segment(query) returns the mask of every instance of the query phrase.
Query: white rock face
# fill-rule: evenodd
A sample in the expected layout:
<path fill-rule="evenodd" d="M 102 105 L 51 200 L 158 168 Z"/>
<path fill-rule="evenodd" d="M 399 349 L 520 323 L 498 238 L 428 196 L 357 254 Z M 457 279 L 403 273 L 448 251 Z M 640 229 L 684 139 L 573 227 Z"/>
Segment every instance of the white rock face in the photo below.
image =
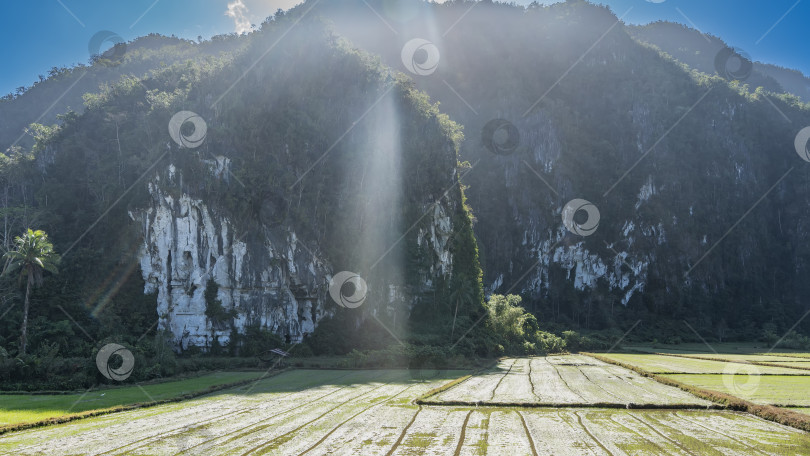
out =
<path fill-rule="evenodd" d="M 175 199 L 161 191 L 153 182 L 148 186 L 152 197 L 152 207 L 130 216 L 141 224 L 144 236 L 140 264 L 147 294 L 156 293 L 160 328 L 171 331 L 178 347 L 184 349 L 190 346 L 209 347 L 215 337 L 222 345 L 230 340 L 231 324 L 212 322 L 206 315 L 205 291 L 210 280 L 218 286 L 217 298 L 226 311 L 236 308 L 235 329 L 241 333 L 250 324 L 257 325 L 293 342 L 301 340 L 304 334 L 312 332 L 318 321 L 326 315 L 324 302 L 331 270 L 327 264 L 299 245 L 296 234 L 291 231 L 252 233 L 235 233 L 231 222 L 226 218 L 215 215 L 203 202 L 185 195 Z"/>
<path fill-rule="evenodd" d="M 194 345 L 206 349 L 215 340 L 224 345 L 230 341 L 232 327 L 242 334 L 248 326 L 258 326 L 292 342 L 301 341 L 306 334 L 312 333 L 320 320 L 333 314 L 337 308 L 328 297 L 329 281 L 335 271 L 325 259 L 314 256 L 310 249 L 303 245 L 294 231 L 288 228 L 260 228 L 260 232 L 236 232 L 233 222 L 202 201 L 183 194 L 176 199 L 161 187 L 176 189 L 182 177 L 172 164 L 165 175 L 169 180 L 162 187 L 159 176 L 147 185 L 152 201 L 148 208 L 130 213 L 130 217 L 142 226 L 143 240 L 140 256 L 140 263 L 146 294 L 156 294 L 160 328 L 171 332 L 178 351 Z M 429 264 L 414 289 L 424 291 L 431 288 L 439 276 L 450 277 L 453 261 L 449 243 L 453 230 L 451 210 L 441 204 L 426 207 L 426 222 L 418 233 L 417 244 L 425 247 L 430 256 Z M 371 311 L 397 308 L 409 313 L 414 303 L 401 286 L 369 284 L 368 297 L 375 302 Z M 235 312 L 234 320 L 214 321 L 206 316 L 206 288 L 216 284 L 217 299 L 225 312 Z M 219 158 L 208 163 L 213 176 L 225 179 L 229 162 Z"/>
<path fill-rule="evenodd" d="M 452 254 L 450 253 L 448 243 L 453 232 L 452 221 L 445 208 L 440 204 L 435 204 L 433 208 L 429 213 L 432 222 L 427 229 L 420 229 L 417 238 L 417 244 L 421 246 L 425 244 L 430 248 L 435 256 L 431 268 L 425 280 L 427 285 L 431 285 L 432 279 L 438 275 L 449 276 L 452 269 Z"/>
<path fill-rule="evenodd" d="M 644 290 L 650 259 L 644 258 L 631 258 L 627 252 L 616 251 L 613 257 L 603 259 L 598 254 L 590 252 L 584 241 L 569 246 L 557 246 L 548 251 L 565 236 L 564 228 L 557 233 L 557 239 L 554 243 L 548 240 L 539 242 L 534 250 L 538 263 L 524 289 L 537 294 L 541 294 L 550 288 L 549 271 L 551 266 L 561 267 L 567 271 L 567 280 L 572 281 L 575 289 L 580 290 L 592 289 L 596 287 L 598 280 L 603 279 L 609 288 L 625 291 L 621 304 L 626 305 L 635 292 Z M 607 247 L 613 249 L 612 244 Z M 496 283 L 503 281 L 499 279 Z"/>

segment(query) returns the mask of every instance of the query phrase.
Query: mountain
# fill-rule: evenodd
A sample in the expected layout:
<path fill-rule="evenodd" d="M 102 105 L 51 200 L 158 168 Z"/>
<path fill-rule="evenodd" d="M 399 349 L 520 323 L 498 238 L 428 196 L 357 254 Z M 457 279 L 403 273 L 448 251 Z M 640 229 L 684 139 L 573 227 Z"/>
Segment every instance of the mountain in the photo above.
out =
<path fill-rule="evenodd" d="M 785 93 L 776 78 L 755 72 L 745 81 L 735 80 L 731 61 L 723 79 L 705 65 L 693 68 L 639 40 L 639 28 L 624 26 L 609 9 L 580 1 L 524 8 L 489 2 L 447 2 L 440 5 L 405 2 L 369 1 L 314 4 L 311 14 L 330 18 L 337 32 L 412 77 L 466 133 L 460 156 L 473 165 L 465 178 L 488 291 L 497 293 L 518 292 L 542 323 L 567 327 L 628 329 L 640 320 L 636 334 L 670 338 L 683 331 L 693 338 L 683 319 L 707 336 L 760 337 L 763 331 L 786 331 L 807 311 L 808 237 L 807 180 L 810 167 L 796 152 L 794 141 L 800 128 L 810 124 L 808 105 Z M 583 237 L 567 229 L 563 219 L 569 202 L 590 201 L 599 212 L 598 230 Z M 699 35 L 684 42 L 685 48 L 706 42 Z M 585 211 L 576 211 L 577 222 L 587 224 Z M 411 60 L 411 40 L 416 39 L 420 47 Z"/>
<path fill-rule="evenodd" d="M 641 26 L 627 26 L 628 33 L 636 39 L 655 46 L 680 61 L 695 69 L 708 74 L 715 74 L 717 70 L 716 59 L 720 51 L 731 46 L 719 38 L 676 23 L 659 21 Z M 799 71 L 785 68 L 770 64 L 750 61 L 752 69 L 743 82 L 754 88 L 761 86 L 772 92 L 785 92 L 799 97 L 805 102 L 810 102 L 810 79 Z M 751 59 L 743 50 L 737 49 L 738 53 L 746 58 Z"/>
<path fill-rule="evenodd" d="M 330 341 L 353 338 L 343 349 L 374 346 L 372 334 L 405 333 L 423 343 L 446 343 L 447 335 L 478 322 L 484 286 L 487 293 L 517 294 L 545 329 L 633 330 L 633 337 L 674 341 L 694 328 L 704 337 L 754 339 L 790 329 L 808 309 L 810 263 L 808 193 L 810 166 L 793 145 L 801 128 L 810 124 L 810 107 L 788 92 L 788 72 L 757 64 L 749 75 L 731 68 L 718 76 L 709 42 L 684 28 L 681 43 L 623 23 L 607 8 L 576 0 L 545 6 L 520 7 L 486 1 L 427 3 L 416 0 L 308 1 L 263 23 L 260 31 L 228 39 L 233 51 L 217 56 L 179 49 L 165 58 L 165 68 L 151 60 L 138 71 L 83 97 L 86 109 L 61 115 L 59 127 L 33 126 L 34 147 L 11 150 L 3 159 L 7 234 L 33 223 L 52 233 L 69 271 L 38 292 L 39 300 L 90 314 L 79 322 L 102 333 L 114 328 L 137 336 L 153 324 L 155 310 L 180 347 L 221 344 L 261 327 L 291 341 L 336 322 Z M 359 309 L 341 309 L 328 297 L 330 280 L 346 270 L 368 281 L 368 298 Z M 168 131 L 176 114 L 205 126 L 206 136 L 197 148 L 197 129 Z M 456 316 L 459 289 L 473 292 Z M 27 105 L 32 89 L 12 102 Z M 171 52 L 158 43 L 155 53 Z"/>
<path fill-rule="evenodd" d="M 38 141 L 30 154 L 14 152 L 2 170 L 8 191 L 7 222 L 17 227 L 35 223 L 50 232 L 64 259 L 63 272 L 36 296 L 35 322 L 63 308 L 97 336 L 146 333 L 155 324 L 167 331 L 178 348 L 223 346 L 254 330 L 265 330 L 291 342 L 300 342 L 317 324 L 339 312 L 359 323 L 375 317 L 374 332 L 407 328 L 409 315 L 430 307 L 432 325 L 445 324 L 454 314 L 434 303 L 448 301 L 451 281 L 466 277 L 472 291 L 471 302 L 457 316 L 477 315 L 482 299 L 477 251 L 459 181 L 457 151 L 462 132 L 407 80 L 364 53 L 350 48 L 315 19 L 290 29 L 293 19 L 278 18 L 244 39 L 243 52 L 218 59 L 188 59 L 179 51 L 176 63 L 141 80 L 126 78 L 86 97 L 84 113 L 67 113 L 58 127 L 37 127 Z M 267 53 L 281 36 L 286 39 L 284 49 Z M 22 216 L 12 220 L 12 207 Z M 349 332 L 342 343 L 352 345 Z"/>
<path fill-rule="evenodd" d="M 24 132 L 31 123 L 50 125 L 57 122 L 57 116 L 71 110 L 82 111 L 84 94 L 98 92 L 100 87 L 118 82 L 122 77 L 141 78 L 176 61 L 193 60 L 200 61 L 232 55 L 245 43 L 234 35 L 220 35 L 201 43 L 153 34 L 126 43 L 111 32 L 97 36 L 117 44 L 104 53 L 90 55 L 90 65 L 80 64 L 73 67 L 52 67 L 48 74 L 39 76 L 39 80 L 29 87 L 20 87 L 13 93 L 0 98 L 0 117 L 3 121 L 0 125 L 0 150 L 5 150 L 14 145 L 29 147 L 33 145 L 33 137 Z"/>

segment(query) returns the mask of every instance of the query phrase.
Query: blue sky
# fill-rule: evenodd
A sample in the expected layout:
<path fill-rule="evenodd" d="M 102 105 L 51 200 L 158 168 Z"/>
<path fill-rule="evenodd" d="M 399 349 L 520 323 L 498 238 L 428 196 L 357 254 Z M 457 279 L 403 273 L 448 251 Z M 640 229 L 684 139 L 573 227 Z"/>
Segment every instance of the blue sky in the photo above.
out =
<path fill-rule="evenodd" d="M 28 86 L 53 66 L 68 66 L 89 60 L 88 42 L 98 31 L 109 30 L 128 40 L 153 32 L 192 39 L 243 30 L 251 24 L 258 24 L 279 8 L 287 9 L 301 0 L 30 0 L 5 2 L 0 31 L 0 62 L 0 93 L 5 94 L 20 86 Z M 597 0 L 612 9 L 628 23 L 645 23 L 660 19 L 679 22 L 718 36 L 731 45 L 743 49 L 756 60 L 798 69 L 810 76 L 810 0 Z M 531 0 L 518 0 L 517 4 L 528 4 Z"/>

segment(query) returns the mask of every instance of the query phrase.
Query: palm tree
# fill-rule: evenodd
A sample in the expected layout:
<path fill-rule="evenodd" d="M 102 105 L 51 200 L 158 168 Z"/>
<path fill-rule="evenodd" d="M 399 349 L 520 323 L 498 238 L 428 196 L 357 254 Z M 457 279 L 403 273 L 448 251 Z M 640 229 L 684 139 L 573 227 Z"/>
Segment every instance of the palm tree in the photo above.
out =
<path fill-rule="evenodd" d="M 58 273 L 57 266 L 61 257 L 54 252 L 53 247 L 45 232 L 41 230 L 34 231 L 29 228 L 23 235 L 15 238 L 14 243 L 14 249 L 5 253 L 3 257 L 6 261 L 3 274 L 19 271 L 19 282 L 21 283 L 23 278 L 27 278 L 21 333 L 21 344 L 20 353 L 25 356 L 27 341 L 27 327 L 31 286 L 41 286 L 43 279 L 43 271 Z"/>

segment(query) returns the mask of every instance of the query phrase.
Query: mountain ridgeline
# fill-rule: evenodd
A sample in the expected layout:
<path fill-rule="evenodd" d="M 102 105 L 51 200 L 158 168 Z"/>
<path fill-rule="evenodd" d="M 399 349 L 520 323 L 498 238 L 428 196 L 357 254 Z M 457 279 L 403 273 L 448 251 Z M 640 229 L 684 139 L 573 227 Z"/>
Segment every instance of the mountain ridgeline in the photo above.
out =
<path fill-rule="evenodd" d="M 0 101 L 2 161 L 4 245 L 27 225 L 47 230 L 64 259 L 61 273 L 35 292 L 30 343 L 75 338 L 77 331 L 68 321 L 53 323 L 60 306 L 98 339 L 124 333 L 136 338 L 158 323 L 182 350 L 198 345 L 210 349 L 249 337 L 258 327 L 294 343 L 310 337 L 333 346 L 335 352 L 375 347 L 392 333 L 426 344 L 446 344 L 475 326 L 462 348 L 481 354 L 488 350 L 482 331 L 484 293 L 521 294 L 524 305 L 546 329 L 634 330 L 632 337 L 678 339 L 688 323 L 706 338 L 758 339 L 786 331 L 808 310 L 810 259 L 810 164 L 797 154 L 794 139 L 810 118 L 802 74 L 758 63 L 749 74 L 720 77 L 716 61 L 725 44 L 672 24 L 627 27 L 607 8 L 577 1 L 525 8 L 488 2 L 423 3 L 417 0 L 309 1 L 265 21 L 257 32 L 199 43 L 154 36 L 130 42 L 119 62 L 96 59 L 87 67 L 60 70 L 27 90 Z M 360 276 L 369 288 L 361 304 L 336 302 L 330 280 L 343 270 Z M 23 129 L 72 84 L 76 86 L 25 135 Z M 0 321 L 8 345 L 17 330 L 8 318 Z M 337 296 L 356 296 L 363 283 L 354 281 Z M 86 348 L 80 343 L 64 350 L 78 354 Z"/>
<path fill-rule="evenodd" d="M 710 73 L 716 72 L 715 59 L 724 48 L 733 47 L 717 37 L 705 34 L 679 24 L 659 21 L 642 26 L 631 26 L 627 28 L 629 34 L 640 41 L 656 46 L 674 58 L 701 72 Z M 751 90 L 761 86 L 768 91 L 778 93 L 787 93 L 800 97 L 803 102 L 810 102 L 810 79 L 799 71 L 765 63 L 752 61 L 750 72 L 741 82 L 748 85 Z M 744 50 L 735 48 L 736 52 L 745 57 L 751 59 Z"/>

